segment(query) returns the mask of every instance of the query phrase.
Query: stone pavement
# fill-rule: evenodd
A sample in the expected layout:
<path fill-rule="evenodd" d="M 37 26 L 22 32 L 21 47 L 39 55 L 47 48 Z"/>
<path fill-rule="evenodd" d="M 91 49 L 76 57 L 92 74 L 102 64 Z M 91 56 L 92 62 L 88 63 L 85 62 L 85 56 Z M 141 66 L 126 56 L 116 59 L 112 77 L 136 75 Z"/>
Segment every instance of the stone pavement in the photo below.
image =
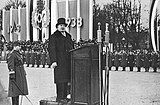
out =
<path fill-rule="evenodd" d="M 42 99 L 48 98 L 50 97 L 54 97 L 56 95 L 55 86 L 53 80 L 52 70 L 47 68 L 48 69 L 44 68 L 34 68 L 29 67 L 25 68 L 25 69 L 27 73 L 27 77 L 29 92 L 28 98 L 33 102 L 33 105 L 39 105 L 39 101 Z M 5 91 L 9 90 L 8 89 L 8 71 L 6 63 L 0 63 L 0 72 L 1 70 L 0 77 L 1 83 L 3 86 Z M 22 102 L 23 104 L 21 105 L 31 105 L 25 97 L 23 97 L 23 102 Z M 9 100 L 11 99 L 9 98 L 8 98 Z M 0 105 L 4 105 L 2 104 L 0 104 Z M 21 101 L 21 96 L 20 99 Z M 9 103 L 8 105 L 10 105 Z"/>
<path fill-rule="evenodd" d="M 142 72 L 138 72 L 134 71 L 133 72 L 125 71 L 110 71 L 110 82 L 109 105 L 160 105 L 160 76 L 159 72 L 155 73 L 151 72 L 143 72 L 143 69 Z M 53 77 L 52 70 L 48 68 L 38 68 L 34 67 L 34 68 L 29 67 L 25 67 L 25 69 L 27 73 L 27 78 L 29 90 L 29 94 L 28 96 L 33 103 L 33 105 L 39 105 L 39 100 L 43 99 L 56 96 L 55 87 L 53 83 Z M 7 98 L 8 80 L 8 72 L 6 63 L 0 63 L 0 72 L 1 70 L 0 77 L 0 105 L 10 105 L 10 98 Z M 24 96 L 23 99 L 22 105 L 31 105 Z"/>

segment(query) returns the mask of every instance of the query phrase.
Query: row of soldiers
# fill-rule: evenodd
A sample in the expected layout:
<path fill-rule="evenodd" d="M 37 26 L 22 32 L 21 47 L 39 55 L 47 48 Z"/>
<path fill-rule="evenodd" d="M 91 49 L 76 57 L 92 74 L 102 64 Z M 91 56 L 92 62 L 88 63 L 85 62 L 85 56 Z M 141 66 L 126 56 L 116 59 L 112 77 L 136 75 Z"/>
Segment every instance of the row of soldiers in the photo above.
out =
<path fill-rule="evenodd" d="M 32 50 L 34 49 L 30 50 L 28 49 L 24 52 L 22 52 L 23 56 L 24 63 L 28 64 L 27 65 L 28 68 L 30 65 L 31 64 L 33 68 L 36 64 L 38 68 L 40 65 L 44 65 L 43 66 L 44 69 L 45 65 L 48 65 L 49 68 L 51 65 L 49 57 L 48 51 L 44 50 L 46 49 L 36 50 Z"/>
<path fill-rule="evenodd" d="M 28 41 L 18 41 L 18 43 L 19 43 L 21 47 L 21 51 L 23 58 L 24 63 L 27 64 L 27 67 L 31 64 L 33 68 L 36 64 L 38 68 L 41 65 L 43 65 L 44 68 L 46 64 L 47 65 L 48 65 L 49 68 L 51 64 L 50 65 L 50 60 L 48 54 L 47 47 L 48 49 L 48 40 L 44 41 L 46 42 L 38 41 L 32 41 L 34 42 Z M 7 50 L 8 54 L 13 48 L 13 42 L 9 42 L 5 43 Z"/>
<path fill-rule="evenodd" d="M 155 52 L 151 50 L 147 51 L 149 50 L 141 50 L 137 49 L 139 50 L 130 51 L 126 51 L 122 50 L 118 52 L 119 51 L 109 52 L 109 54 L 108 58 L 109 56 L 108 63 L 110 70 L 112 66 L 116 67 L 116 69 L 117 71 L 119 67 L 122 67 L 125 72 L 126 67 L 129 67 L 131 72 L 132 70 L 133 72 L 133 67 L 137 67 L 139 73 L 142 67 L 145 68 L 146 73 L 148 70 L 149 72 L 149 68 L 152 67 L 155 73 L 158 67 L 159 69 L 160 67 L 160 52 Z"/>
<path fill-rule="evenodd" d="M 142 67 L 147 71 L 148 71 L 151 66 L 155 72 L 158 69 L 156 68 L 160 68 L 160 52 L 155 52 L 151 50 L 141 50 L 137 49 L 139 50 L 125 50 L 109 52 L 108 60 L 109 68 L 114 67 L 112 66 L 116 67 L 116 69 L 117 71 L 119 67 L 122 67 L 124 71 L 126 67 L 130 67 L 130 71 L 133 71 L 133 67 L 137 67 L 139 72 Z M 38 68 L 41 65 L 43 65 L 44 68 L 47 64 L 49 68 L 51 64 L 50 63 L 49 55 L 47 50 L 48 46 L 48 40 L 46 40 L 45 43 L 44 43 L 40 41 L 36 41 L 32 42 L 28 41 L 20 41 L 21 46 L 22 50 L 22 54 L 24 59 L 24 63 L 26 63 L 28 67 L 31 64 L 33 68 L 35 64 Z M 12 42 L 10 42 L 6 44 L 8 50 L 12 49 Z M 106 61 L 105 59 L 105 55 L 104 57 L 103 55 L 104 59 L 102 60 Z M 104 64 L 106 63 L 102 61 Z"/>
<path fill-rule="evenodd" d="M 145 50 L 143 50 L 127 51 L 122 50 L 120 51 L 109 52 L 108 63 L 109 68 L 114 67 L 112 66 L 116 67 L 116 69 L 117 71 L 119 67 L 122 67 L 125 72 L 126 67 L 129 67 L 131 72 L 132 70 L 133 72 L 133 67 L 137 67 L 139 72 L 142 67 L 145 68 L 145 71 L 149 71 L 149 68 L 152 67 L 155 73 L 158 67 L 159 69 L 160 67 L 160 52 L 156 52 L 149 50 L 151 51 Z M 35 63 L 39 68 L 39 65 L 43 65 L 44 68 L 47 64 L 49 68 L 50 67 L 50 63 L 48 51 L 43 49 L 44 50 L 29 50 L 25 51 L 24 55 L 24 61 L 27 65 L 28 67 L 30 64 L 34 67 Z M 104 59 L 103 59 L 104 61 L 101 62 L 107 61 Z M 104 56 L 103 56 L 104 58 L 106 57 Z"/>
<path fill-rule="evenodd" d="M 20 43 L 21 47 L 22 52 L 23 51 L 30 50 L 34 49 L 32 50 L 38 50 L 47 49 L 48 41 L 47 39 L 45 42 L 43 42 L 39 40 L 40 41 L 35 41 L 31 42 L 30 40 L 26 41 L 25 40 L 23 41 L 17 41 Z M 12 50 L 13 46 L 13 43 L 15 42 L 10 42 L 12 41 L 5 43 L 5 44 L 7 48 L 7 50 L 10 50 L 8 51 Z M 2 50 L 4 50 L 3 48 Z"/>

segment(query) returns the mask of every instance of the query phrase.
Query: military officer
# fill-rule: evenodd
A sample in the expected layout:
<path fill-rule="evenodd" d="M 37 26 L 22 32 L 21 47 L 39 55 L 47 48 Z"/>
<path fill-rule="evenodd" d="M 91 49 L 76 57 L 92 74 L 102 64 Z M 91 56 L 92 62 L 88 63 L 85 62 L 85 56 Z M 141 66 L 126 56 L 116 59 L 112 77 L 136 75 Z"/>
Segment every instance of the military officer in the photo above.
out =
<path fill-rule="evenodd" d="M 114 55 L 114 65 L 116 68 L 116 70 L 117 72 L 120 65 L 120 56 L 118 51 L 116 51 Z"/>
<path fill-rule="evenodd" d="M 25 52 L 26 60 L 27 67 L 29 67 L 30 61 L 30 55 L 31 55 L 28 47 Z"/>
<path fill-rule="evenodd" d="M 138 49 L 136 56 L 136 60 L 135 63 L 138 70 L 136 71 L 139 72 L 141 71 L 142 63 L 142 51 L 141 53 Z"/>
<path fill-rule="evenodd" d="M 149 72 L 150 65 L 149 54 L 147 50 L 144 50 L 143 55 L 143 67 L 144 67 L 146 72 Z"/>
<path fill-rule="evenodd" d="M 134 63 L 136 62 L 134 60 L 135 56 L 134 58 L 134 53 L 131 51 L 129 51 L 128 58 L 128 65 L 130 69 L 130 71 L 133 71 Z"/>
<path fill-rule="evenodd" d="M 41 51 L 39 50 L 37 51 L 36 52 L 36 63 L 37 67 L 39 67 L 41 63 Z"/>
<path fill-rule="evenodd" d="M 20 50 L 21 47 L 20 46 L 18 42 L 14 42 L 13 47 L 13 49 L 10 53 L 7 58 L 7 62 L 9 71 L 9 82 L 8 97 L 12 97 L 12 105 L 19 105 L 19 95 L 28 95 L 28 90 L 26 77 L 26 73 L 24 69 L 22 56 L 19 50 Z"/>
<path fill-rule="evenodd" d="M 30 62 L 32 65 L 33 68 L 35 64 L 35 52 L 32 48 L 31 55 Z"/>
<path fill-rule="evenodd" d="M 113 65 L 113 54 L 110 50 L 109 52 L 108 55 L 109 53 L 108 58 L 108 65 L 110 71 Z"/>
<path fill-rule="evenodd" d="M 153 67 L 153 72 L 156 72 L 157 70 L 158 58 L 158 53 L 154 52 L 152 52 L 151 55 L 151 61 L 152 59 L 151 64 L 152 69 Z"/>
<path fill-rule="evenodd" d="M 127 66 L 127 62 L 128 58 L 127 60 L 127 55 L 126 51 L 122 50 L 121 57 L 121 67 L 124 69 L 121 71 L 125 71 L 125 69 Z"/>
<path fill-rule="evenodd" d="M 44 49 L 43 50 L 41 55 L 41 59 L 43 67 L 44 68 L 45 68 L 46 62 L 46 53 Z"/>

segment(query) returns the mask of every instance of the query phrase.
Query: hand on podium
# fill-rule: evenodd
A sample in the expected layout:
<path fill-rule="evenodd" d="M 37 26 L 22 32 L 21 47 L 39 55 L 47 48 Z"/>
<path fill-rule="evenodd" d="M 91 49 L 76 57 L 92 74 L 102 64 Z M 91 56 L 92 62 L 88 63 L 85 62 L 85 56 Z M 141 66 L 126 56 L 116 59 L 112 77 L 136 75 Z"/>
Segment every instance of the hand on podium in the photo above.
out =
<path fill-rule="evenodd" d="M 53 67 L 53 69 L 57 66 L 57 62 L 53 62 L 51 66 L 52 69 Z"/>

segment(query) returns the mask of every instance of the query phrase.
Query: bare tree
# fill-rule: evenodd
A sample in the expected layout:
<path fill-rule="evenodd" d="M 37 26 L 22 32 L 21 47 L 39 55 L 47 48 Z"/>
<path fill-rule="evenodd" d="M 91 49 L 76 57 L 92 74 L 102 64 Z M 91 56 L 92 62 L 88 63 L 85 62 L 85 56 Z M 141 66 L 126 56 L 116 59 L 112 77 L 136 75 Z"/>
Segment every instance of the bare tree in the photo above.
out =
<path fill-rule="evenodd" d="M 96 22 L 106 23 L 106 22 L 109 23 L 110 39 L 110 41 L 114 43 L 118 43 L 123 40 L 121 39 L 124 38 L 125 38 L 127 42 L 129 42 L 131 43 L 133 47 L 139 47 L 139 44 L 141 40 L 144 36 L 146 34 L 141 34 L 145 31 L 144 30 L 141 25 L 141 4 L 140 0 L 113 0 L 111 3 L 104 5 L 102 9 L 101 9 L 97 4 L 94 9 L 96 9 L 94 16 L 94 20 L 95 18 Z M 103 33 L 106 27 L 102 27 Z M 96 24 L 98 23 L 94 23 Z"/>
<path fill-rule="evenodd" d="M 4 8 L 6 9 L 4 10 L 10 10 L 11 7 L 15 8 L 13 9 L 18 9 L 19 6 L 23 7 L 21 8 L 26 7 L 26 2 L 23 0 L 9 0 Z"/>

